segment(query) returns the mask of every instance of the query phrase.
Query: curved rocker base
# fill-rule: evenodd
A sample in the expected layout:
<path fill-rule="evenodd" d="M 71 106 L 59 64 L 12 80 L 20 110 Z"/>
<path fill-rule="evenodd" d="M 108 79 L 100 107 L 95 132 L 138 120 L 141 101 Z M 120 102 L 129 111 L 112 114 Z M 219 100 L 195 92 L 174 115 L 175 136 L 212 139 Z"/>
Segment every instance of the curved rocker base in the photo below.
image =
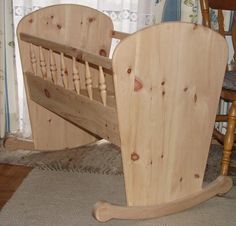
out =
<path fill-rule="evenodd" d="M 114 219 L 140 219 L 157 218 L 163 216 L 168 215 L 182 211 L 199 204 L 204 201 L 209 199 L 216 195 L 227 193 L 231 189 L 232 185 L 232 178 L 224 176 L 219 176 L 217 179 L 208 185 L 200 191 L 177 200 L 171 202 L 153 206 L 142 206 L 134 207 L 136 206 L 129 207 L 113 205 L 109 203 L 100 201 L 96 203 L 94 207 L 93 214 L 96 219 L 101 222 L 105 222 Z"/>

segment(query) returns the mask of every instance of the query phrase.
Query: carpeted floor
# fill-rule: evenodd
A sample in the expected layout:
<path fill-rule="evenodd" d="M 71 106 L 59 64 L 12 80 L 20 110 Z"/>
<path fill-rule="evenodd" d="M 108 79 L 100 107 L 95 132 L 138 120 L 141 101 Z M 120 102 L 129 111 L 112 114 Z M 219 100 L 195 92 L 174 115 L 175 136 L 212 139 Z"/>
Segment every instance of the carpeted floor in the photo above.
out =
<path fill-rule="evenodd" d="M 116 146 L 103 140 L 94 144 L 88 145 L 78 148 L 68 150 L 58 151 L 41 152 L 26 150 L 10 151 L 4 150 L 3 146 L 1 146 L 0 157 L 0 163 L 4 163 L 31 166 L 43 170 L 78 172 L 84 172 L 101 174 L 114 175 L 119 175 L 123 174 L 121 156 L 120 149 Z M 223 147 L 220 145 L 212 144 L 209 154 L 204 181 L 209 182 L 215 179 L 219 174 L 220 166 L 220 162 L 222 154 Z M 234 183 L 236 186 L 236 179 L 235 175 L 231 175 L 233 176 Z M 233 159 L 236 159 L 236 152 L 233 152 Z"/>
<path fill-rule="evenodd" d="M 53 152 L 38 152 L 27 150 L 10 151 L 4 150 L 1 146 L 0 157 L 0 163 L 4 163 L 33 166 L 35 168 L 29 175 L 0 213 L 0 225 L 7 226 L 72 226 L 76 225 L 81 226 L 103 225 L 93 219 L 91 213 L 92 208 L 95 202 L 99 200 L 107 200 L 111 202 L 125 204 L 123 175 L 121 157 L 119 148 L 107 142 L 102 141 L 95 144 L 69 150 Z M 231 226 L 236 225 L 236 216 L 233 210 L 236 210 L 236 187 L 234 186 L 230 193 L 223 197 L 216 197 L 204 203 L 185 212 L 162 218 L 153 220 L 139 221 L 121 221 L 117 220 L 111 221 L 104 225 L 116 226 L 115 225 L 160 226 Z M 213 180 L 219 175 L 220 161 L 222 153 L 222 146 L 213 144 L 210 151 L 204 181 L 209 182 Z M 233 177 L 235 185 L 236 179 Z M 235 160 L 235 151 L 233 157 Z"/>
<path fill-rule="evenodd" d="M 195 207 L 181 213 L 175 214 L 157 219 L 147 220 L 134 220 L 130 221 L 124 220 L 113 220 L 104 224 L 98 222 L 93 218 L 91 213 L 94 203 L 99 200 L 106 200 L 114 203 L 121 204 L 125 204 L 124 189 L 124 181 L 122 175 L 112 175 L 54 171 L 34 169 L 24 181 L 10 200 L 4 207 L 0 213 L 0 225 L 3 226 L 97 226 L 101 225 L 108 226 L 200 226 L 236 226 L 236 217 L 235 213 L 236 205 L 236 189 L 235 185 L 228 194 L 223 197 L 215 197 Z"/>

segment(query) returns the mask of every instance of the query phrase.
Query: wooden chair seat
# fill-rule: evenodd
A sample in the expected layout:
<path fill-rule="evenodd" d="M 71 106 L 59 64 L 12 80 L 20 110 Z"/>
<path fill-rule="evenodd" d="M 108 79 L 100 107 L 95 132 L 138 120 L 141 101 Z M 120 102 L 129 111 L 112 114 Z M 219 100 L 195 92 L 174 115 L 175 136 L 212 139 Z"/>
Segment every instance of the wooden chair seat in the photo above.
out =
<path fill-rule="evenodd" d="M 236 91 L 236 71 L 227 71 L 224 78 L 223 84 L 223 88 L 227 90 L 234 91 Z"/>

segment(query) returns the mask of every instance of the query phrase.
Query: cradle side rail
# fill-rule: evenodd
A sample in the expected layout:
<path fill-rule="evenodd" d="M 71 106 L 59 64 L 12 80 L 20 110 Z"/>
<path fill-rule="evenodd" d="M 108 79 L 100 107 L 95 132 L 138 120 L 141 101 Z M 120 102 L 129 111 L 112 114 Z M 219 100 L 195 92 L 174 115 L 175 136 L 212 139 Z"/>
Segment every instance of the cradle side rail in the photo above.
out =
<path fill-rule="evenodd" d="M 28 71 L 24 72 L 28 88 L 28 94 L 31 100 L 71 122 L 88 132 L 96 136 L 104 138 L 115 144 L 120 145 L 120 141 L 118 128 L 116 106 L 113 92 L 107 89 L 106 80 L 106 76 L 112 75 L 112 66 L 109 58 L 93 54 L 83 50 L 76 48 L 33 36 L 28 34 L 20 33 L 20 39 L 28 44 L 29 48 L 28 55 L 31 62 L 32 72 Z M 59 61 L 61 72 L 61 83 L 55 72 L 56 66 L 55 55 L 61 56 Z M 93 86 L 93 82 L 94 78 L 90 68 L 99 71 L 98 86 Z M 82 81 L 78 68 L 79 62 L 85 65 L 85 75 Z M 49 64 L 47 68 L 44 51 L 47 51 L 49 59 Z M 38 48 L 39 54 L 37 59 L 34 48 Z M 37 69 L 37 62 L 40 67 L 40 73 Z M 73 76 L 73 85 L 69 83 Z M 69 67 L 71 67 L 71 73 L 69 73 Z M 66 58 L 71 60 L 66 62 Z"/>
<path fill-rule="evenodd" d="M 122 40 L 130 35 L 129 33 L 117 31 L 115 30 L 113 30 L 112 33 L 112 38 L 113 38 L 117 39 Z"/>

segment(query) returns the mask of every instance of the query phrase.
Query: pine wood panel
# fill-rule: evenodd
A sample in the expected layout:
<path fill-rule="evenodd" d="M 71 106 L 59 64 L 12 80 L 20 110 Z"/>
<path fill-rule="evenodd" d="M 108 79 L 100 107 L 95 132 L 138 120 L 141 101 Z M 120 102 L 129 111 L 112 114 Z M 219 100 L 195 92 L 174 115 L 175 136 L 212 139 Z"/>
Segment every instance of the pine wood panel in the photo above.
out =
<path fill-rule="evenodd" d="M 26 73 L 26 81 L 29 88 L 28 90 L 29 98 L 38 104 L 53 112 L 78 126 L 83 128 L 91 133 L 106 139 L 117 145 L 120 145 L 120 140 L 118 124 L 116 108 L 110 106 L 114 105 L 114 98 L 108 99 L 107 106 L 105 106 L 101 103 L 95 100 L 91 100 L 87 97 L 82 95 L 78 95 L 74 92 L 68 91 L 61 87 L 53 85 L 51 82 L 45 81 L 38 77 L 31 74 Z"/>
<path fill-rule="evenodd" d="M 227 58 L 227 46 L 225 40 L 218 34 L 201 26 L 191 24 L 168 23 L 148 28 L 129 37 L 119 44 L 113 55 L 113 66 L 117 106 L 126 189 L 128 206 L 153 205 L 170 202 L 201 190 L 202 183 L 212 134 Z M 138 79 L 142 88 L 136 92 L 134 79 Z"/>
<path fill-rule="evenodd" d="M 56 41 L 60 44 L 67 45 L 87 51 L 99 55 L 101 52 L 106 55 L 109 55 L 113 26 L 110 18 L 98 11 L 87 7 L 69 4 L 47 7 L 32 13 L 23 18 L 19 24 L 17 31 L 20 49 L 20 54 L 24 72 L 29 71 L 33 72 L 29 56 L 30 46 L 28 43 L 21 41 L 19 34 L 23 33 L 47 40 Z M 51 112 L 33 102 L 28 100 L 29 111 L 35 149 L 48 150 L 70 148 L 91 142 L 95 140 L 94 136 L 84 131 Z M 55 58 L 57 78 L 59 86 L 63 84 L 60 74 L 60 54 L 54 53 L 53 57 Z M 72 59 L 66 59 L 66 62 L 69 74 L 72 75 Z M 98 86 L 98 71 L 92 69 L 91 72 L 95 78 L 94 87 Z M 42 76 L 40 70 L 39 60 L 35 63 L 37 76 Z M 46 65 L 49 65 L 48 50 L 43 49 Z M 79 75 L 84 75 L 84 65 L 78 64 Z M 37 59 L 39 55 L 39 47 L 33 45 L 34 54 Z M 73 76 L 69 76 L 69 89 L 73 89 Z M 81 84 L 85 86 L 84 78 L 81 78 Z M 26 91 L 28 94 L 28 88 L 26 85 Z M 50 73 L 48 66 L 48 74 Z"/>

